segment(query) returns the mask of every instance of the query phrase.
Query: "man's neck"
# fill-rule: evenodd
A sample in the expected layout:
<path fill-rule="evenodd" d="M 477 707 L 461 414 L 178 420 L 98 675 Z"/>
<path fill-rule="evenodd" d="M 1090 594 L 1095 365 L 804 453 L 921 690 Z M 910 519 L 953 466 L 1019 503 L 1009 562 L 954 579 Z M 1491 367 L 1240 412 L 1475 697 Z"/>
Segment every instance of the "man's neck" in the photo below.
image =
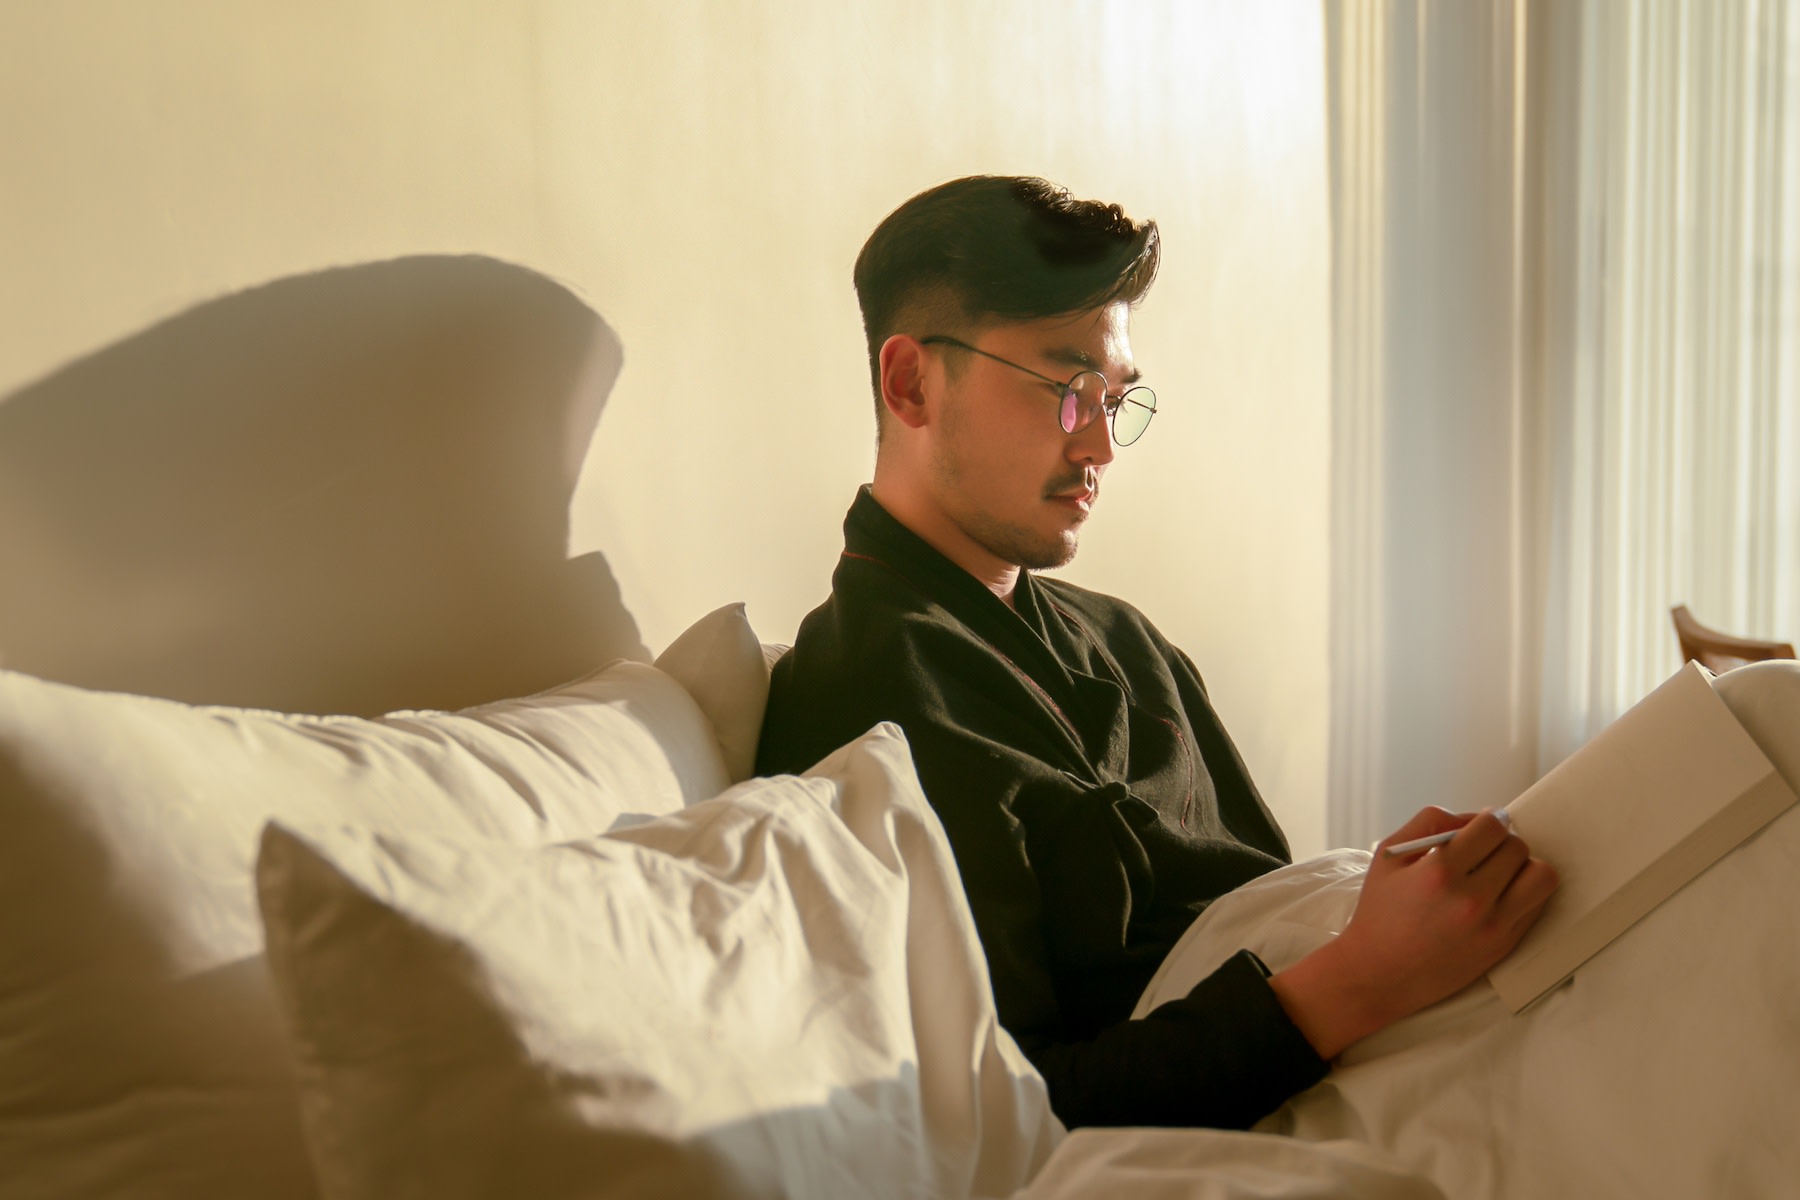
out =
<path fill-rule="evenodd" d="M 974 577 L 1011 608 L 1014 603 L 1014 595 L 1021 576 L 1019 565 L 1003 562 L 971 539 L 957 526 L 940 512 L 927 504 L 916 502 L 904 492 L 884 487 L 880 472 L 871 486 L 872 497 L 893 518 L 953 563 Z"/>

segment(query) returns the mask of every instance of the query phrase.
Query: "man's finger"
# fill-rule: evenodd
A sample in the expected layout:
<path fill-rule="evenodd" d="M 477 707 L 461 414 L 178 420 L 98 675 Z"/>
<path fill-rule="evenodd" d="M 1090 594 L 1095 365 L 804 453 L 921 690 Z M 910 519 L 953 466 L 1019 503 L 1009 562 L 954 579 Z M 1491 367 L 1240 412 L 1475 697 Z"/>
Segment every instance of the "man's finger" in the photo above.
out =
<path fill-rule="evenodd" d="M 1498 817 L 1493 810 L 1485 810 L 1468 821 L 1457 836 L 1440 851 L 1445 869 L 1457 874 L 1472 874 L 1511 837 L 1509 826 Z"/>
<path fill-rule="evenodd" d="M 1471 819 L 1471 814 L 1455 814 L 1435 806 L 1428 806 L 1418 812 L 1396 831 L 1380 843 L 1381 848 L 1422 837 L 1459 830 Z"/>
<path fill-rule="evenodd" d="M 1554 868 L 1541 859 L 1530 858 L 1513 877 L 1497 902 L 1503 911 L 1523 917 L 1529 917 L 1528 924 L 1552 897 L 1560 885 L 1560 880 Z"/>
<path fill-rule="evenodd" d="M 1501 897 L 1529 861 L 1529 848 L 1518 836 L 1504 836 L 1496 846 L 1467 873 L 1471 886 L 1497 906 Z"/>

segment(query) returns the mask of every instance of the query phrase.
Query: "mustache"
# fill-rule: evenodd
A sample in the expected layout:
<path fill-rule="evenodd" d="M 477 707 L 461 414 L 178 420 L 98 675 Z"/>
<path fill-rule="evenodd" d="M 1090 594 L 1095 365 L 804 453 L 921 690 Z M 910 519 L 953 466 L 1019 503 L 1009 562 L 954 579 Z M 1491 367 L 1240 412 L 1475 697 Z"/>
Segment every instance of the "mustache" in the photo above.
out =
<path fill-rule="evenodd" d="M 1097 497 L 1099 490 L 1099 474 L 1091 468 L 1087 468 L 1070 475 L 1058 477 L 1049 482 L 1044 494 L 1048 498 L 1084 491 L 1088 491 Z"/>

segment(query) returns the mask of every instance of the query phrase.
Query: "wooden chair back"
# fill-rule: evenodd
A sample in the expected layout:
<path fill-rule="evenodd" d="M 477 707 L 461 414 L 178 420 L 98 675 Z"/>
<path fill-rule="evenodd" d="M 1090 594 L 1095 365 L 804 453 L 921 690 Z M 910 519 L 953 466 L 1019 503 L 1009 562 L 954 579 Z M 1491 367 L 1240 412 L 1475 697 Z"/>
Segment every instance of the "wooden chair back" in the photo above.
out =
<path fill-rule="evenodd" d="M 1677 638 L 1684 661 L 1695 660 L 1717 674 L 1748 663 L 1773 659 L 1796 659 L 1796 649 L 1791 643 L 1747 638 L 1729 635 L 1702 625 L 1695 619 L 1685 605 L 1676 605 L 1671 612 Z"/>

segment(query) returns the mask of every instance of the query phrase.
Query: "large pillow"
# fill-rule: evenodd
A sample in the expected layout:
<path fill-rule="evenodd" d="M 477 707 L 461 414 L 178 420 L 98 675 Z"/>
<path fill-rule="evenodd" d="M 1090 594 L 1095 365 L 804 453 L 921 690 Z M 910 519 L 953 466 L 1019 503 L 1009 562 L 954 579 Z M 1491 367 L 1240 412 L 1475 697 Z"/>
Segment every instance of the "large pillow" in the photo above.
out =
<path fill-rule="evenodd" d="M 688 628 L 658 656 L 654 664 L 677 681 L 692 695 L 713 726 L 732 782 L 740 782 L 754 774 L 755 757 L 768 695 L 772 663 L 749 623 L 743 603 L 733 603 L 713 611 Z"/>
<path fill-rule="evenodd" d="M 646 664 L 622 663 L 553 691 L 455 713 L 400 712 L 377 720 L 282 715 L 84 691 L 0 670 L 0 1195 L 63 1197 L 304 1197 L 313 1194 L 285 1040 L 268 990 L 252 874 L 260 829 L 270 817 L 297 822 L 351 821 L 374 828 L 464 835 L 524 845 L 597 833 L 629 813 L 652 817 L 714 794 L 727 783 L 717 747 L 702 712 L 675 682 Z"/>
<path fill-rule="evenodd" d="M 1041 1079 L 997 1024 L 985 966 L 947 842 L 916 781 L 903 735 L 890 724 L 837 752 L 805 776 L 757 780 L 653 823 L 553 847 L 522 848 L 462 837 L 271 824 L 257 868 L 271 967 L 291 1027 L 320 1189 L 327 1200 L 486 1197 L 786 1197 L 798 1199 L 1007 1196 L 1028 1180 L 1061 1136 Z"/>

